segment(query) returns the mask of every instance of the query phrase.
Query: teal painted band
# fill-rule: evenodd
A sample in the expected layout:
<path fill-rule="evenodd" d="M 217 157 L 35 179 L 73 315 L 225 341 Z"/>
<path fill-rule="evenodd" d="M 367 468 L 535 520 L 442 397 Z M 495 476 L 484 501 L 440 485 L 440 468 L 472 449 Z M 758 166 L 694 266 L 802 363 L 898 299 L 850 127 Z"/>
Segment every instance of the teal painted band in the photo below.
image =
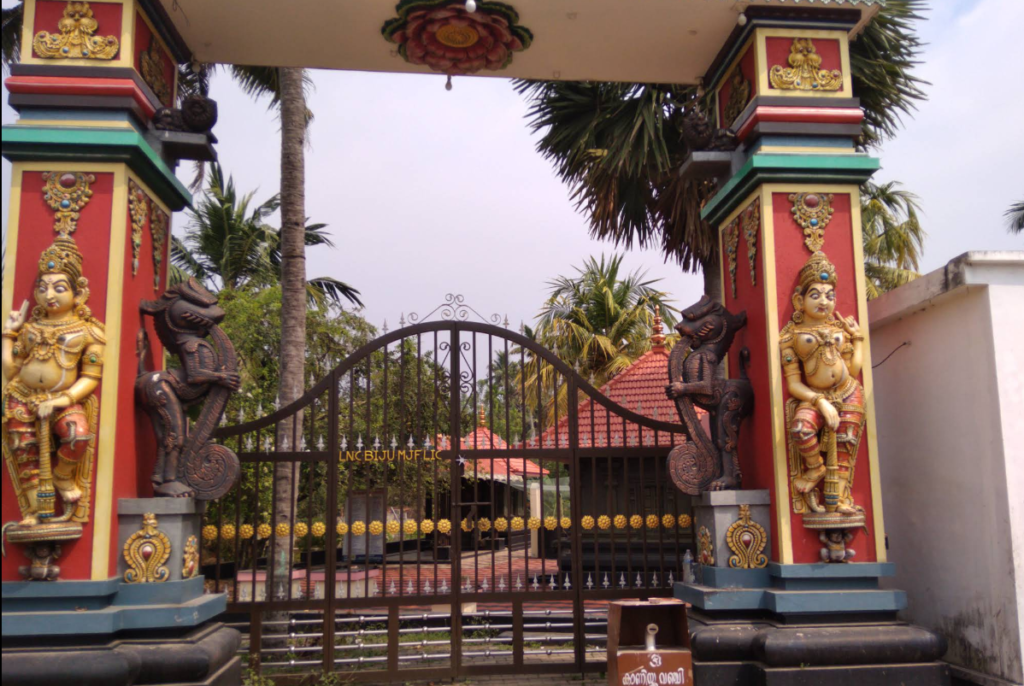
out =
<path fill-rule="evenodd" d="M 143 180 L 172 211 L 179 211 L 192 204 L 192 195 L 138 132 L 124 129 L 35 127 L 20 125 L 2 127 L 2 155 L 11 162 L 54 161 L 123 162 Z"/>
<path fill-rule="evenodd" d="M 758 154 L 751 157 L 743 167 L 723 186 L 702 211 L 702 217 L 715 227 L 748 196 L 756 187 L 765 183 L 791 183 L 795 182 L 863 184 L 882 166 L 879 160 L 862 154 L 840 155 L 818 154 Z"/>

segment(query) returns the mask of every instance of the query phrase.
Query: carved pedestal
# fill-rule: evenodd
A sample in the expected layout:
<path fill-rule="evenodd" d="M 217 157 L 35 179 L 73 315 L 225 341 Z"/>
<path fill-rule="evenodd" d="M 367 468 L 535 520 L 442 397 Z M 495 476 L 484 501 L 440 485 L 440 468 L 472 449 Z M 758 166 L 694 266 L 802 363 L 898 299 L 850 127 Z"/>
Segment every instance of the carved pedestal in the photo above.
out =
<path fill-rule="evenodd" d="M 133 556 L 129 554 L 127 558 L 124 553 L 132 537 L 145 530 L 145 521 L 148 514 L 156 518 L 158 533 L 166 538 L 169 556 L 163 564 L 156 566 L 154 572 L 166 566 L 166 581 L 186 580 L 198 576 L 202 518 L 206 505 L 193 499 L 161 499 L 121 499 L 118 504 L 119 533 L 118 538 L 119 549 L 123 551 L 119 561 L 118 577 L 124 581 L 126 573 L 134 571 L 130 560 Z M 161 553 L 163 542 L 156 538 L 153 554 Z M 139 578 L 136 583 L 160 582 L 159 578 Z M 138 549 L 145 540 L 144 534 L 133 541 Z M 145 576 L 145 569 L 140 573 Z"/>
<path fill-rule="evenodd" d="M 729 491 L 704 493 L 695 508 L 695 526 L 697 549 L 698 581 L 716 587 L 736 587 L 764 583 L 767 579 L 768 556 L 770 552 L 770 493 L 765 490 L 752 491 Z"/>

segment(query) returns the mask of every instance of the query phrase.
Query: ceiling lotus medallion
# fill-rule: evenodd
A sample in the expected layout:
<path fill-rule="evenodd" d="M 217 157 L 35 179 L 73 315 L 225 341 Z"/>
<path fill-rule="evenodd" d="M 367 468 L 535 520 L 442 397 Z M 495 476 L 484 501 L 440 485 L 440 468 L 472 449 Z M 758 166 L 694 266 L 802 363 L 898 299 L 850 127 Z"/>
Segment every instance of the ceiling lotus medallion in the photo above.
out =
<path fill-rule="evenodd" d="M 512 63 L 514 53 L 523 51 L 530 47 L 533 40 L 532 32 L 518 24 L 519 15 L 512 6 L 498 2 L 478 2 L 478 9 L 471 13 L 466 10 L 464 0 L 403 0 L 396 7 L 398 17 L 387 21 L 381 31 L 386 40 L 398 45 L 398 53 L 409 63 L 428 66 L 434 71 L 451 75 L 473 74 L 482 70 L 501 71 Z"/>

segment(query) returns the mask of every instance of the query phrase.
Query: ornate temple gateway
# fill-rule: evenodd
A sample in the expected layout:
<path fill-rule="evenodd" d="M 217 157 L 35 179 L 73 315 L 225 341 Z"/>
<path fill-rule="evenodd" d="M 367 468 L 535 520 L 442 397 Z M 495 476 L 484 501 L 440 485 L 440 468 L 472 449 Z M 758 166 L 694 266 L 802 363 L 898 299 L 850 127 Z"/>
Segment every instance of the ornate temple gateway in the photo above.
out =
<path fill-rule="evenodd" d="M 604 672 L 609 600 L 676 596 L 689 604 L 697 684 L 949 684 L 940 638 L 896 620 L 907 596 L 879 585 L 889 574 L 875 419 L 858 190 L 880 164 L 855 148 L 864 115 L 853 87 L 848 44 L 875 14 L 882 0 L 520 0 L 510 3 L 455 0 L 290 0 L 26 0 L 21 58 L 6 83 L 19 122 L 3 129 L 2 153 L 13 165 L 8 249 L 3 279 L 3 684 L 237 685 L 244 665 L 288 684 L 328 670 L 373 684 L 489 675 Z M 703 217 L 720 230 L 724 303 L 702 302 L 684 312 L 666 391 L 680 414 L 651 418 L 624 398 L 606 397 L 547 350 L 492 323 L 472 323 L 461 300 L 358 351 L 290 407 L 222 426 L 223 412 L 239 382 L 233 348 L 217 327 L 224 313 L 198 283 L 167 288 L 171 217 L 192 201 L 173 173 L 179 161 L 213 159 L 215 104 L 178 95 L 177 67 L 195 62 L 523 78 L 702 84 L 712 108 L 694 132 L 695 151 L 680 173 L 719 183 Z M 287 512 L 270 507 L 259 476 L 291 464 L 299 495 Z M 534 366 L 517 427 L 496 397 L 509 397 L 513 355 Z M 413 403 L 379 418 L 368 409 L 397 392 Z M 384 453 L 413 455 L 385 470 L 380 461 L 337 458 Z M 282 548 L 294 561 L 282 575 L 269 558 Z M 493 440 L 463 425 L 466 405 Z M 180 359 L 174 370 L 163 370 L 165 348 Z M 275 437 L 290 433 L 289 452 L 276 451 Z M 697 407 L 710 412 L 710 425 L 695 421 Z M 544 409 L 547 392 L 568 400 Z M 185 409 L 204 406 L 191 427 Z"/>

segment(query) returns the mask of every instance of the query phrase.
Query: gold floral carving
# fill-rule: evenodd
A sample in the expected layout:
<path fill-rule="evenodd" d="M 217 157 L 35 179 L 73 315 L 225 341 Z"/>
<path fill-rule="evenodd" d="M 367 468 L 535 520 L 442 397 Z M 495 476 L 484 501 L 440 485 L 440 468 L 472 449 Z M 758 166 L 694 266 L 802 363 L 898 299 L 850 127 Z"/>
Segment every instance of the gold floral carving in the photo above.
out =
<path fill-rule="evenodd" d="M 727 127 L 731 126 L 740 116 L 750 100 L 751 88 L 751 83 L 744 77 L 742 65 L 737 65 L 736 69 L 730 80 L 730 95 L 723 112 L 723 125 Z"/>
<path fill-rule="evenodd" d="M 834 198 L 833 194 L 807 193 L 790 194 L 789 199 L 793 204 L 792 213 L 795 221 L 803 229 L 805 237 L 805 245 L 813 254 L 823 249 L 824 244 L 825 231 L 832 219 L 834 211 L 831 205 Z"/>
<path fill-rule="evenodd" d="M 188 580 L 196 577 L 199 573 L 200 559 L 198 538 L 195 536 L 190 536 L 186 543 L 183 557 L 182 580 Z"/>
<path fill-rule="evenodd" d="M 153 246 L 154 280 L 154 289 L 159 291 L 161 286 L 160 275 L 163 258 L 164 247 L 166 243 L 168 235 L 169 216 L 157 207 L 156 203 L 151 203 L 152 210 L 150 220 L 150 229 Z"/>
<path fill-rule="evenodd" d="M 714 548 L 710 531 L 706 527 L 702 526 L 698 532 L 698 560 L 702 566 L 714 566 L 715 562 L 714 557 Z"/>
<path fill-rule="evenodd" d="M 747 248 L 747 252 L 752 286 L 756 286 L 757 241 L 761 222 L 761 203 L 759 197 L 741 214 L 741 220 L 743 232 Z"/>
<path fill-rule="evenodd" d="M 54 231 L 63 236 L 68 236 L 76 231 L 80 213 L 91 200 L 93 193 L 90 187 L 96 180 L 92 174 L 67 172 L 44 172 L 42 176 L 45 184 L 43 192 L 45 202 L 55 213 Z"/>
<path fill-rule="evenodd" d="M 726 255 L 728 260 L 732 294 L 735 299 L 737 296 L 737 289 L 736 278 L 738 267 L 738 252 L 740 229 L 740 218 L 738 217 L 727 225 L 724 231 L 724 244 Z"/>
<path fill-rule="evenodd" d="M 129 180 L 129 210 L 132 226 L 131 238 L 132 242 L 132 275 L 138 275 L 139 261 L 142 245 L 143 233 L 146 220 L 149 213 L 149 199 L 135 181 Z"/>
<path fill-rule="evenodd" d="M 111 60 L 117 55 L 119 48 L 118 38 L 114 35 L 103 37 L 94 35 L 100 27 L 88 2 L 69 1 L 58 24 L 59 33 L 40 32 L 34 37 L 33 48 L 38 55 L 45 59 L 70 59 Z"/>
<path fill-rule="evenodd" d="M 767 557 L 762 554 L 767 544 L 767 534 L 764 528 L 751 520 L 750 505 L 741 505 L 739 509 L 740 517 L 738 521 L 731 525 L 727 532 L 726 539 L 728 545 L 733 554 L 729 560 L 729 567 L 736 569 L 761 569 L 766 567 L 768 563 Z"/>
<path fill-rule="evenodd" d="M 165 55 L 155 37 L 153 37 L 148 48 L 140 54 L 140 60 L 141 74 L 145 83 L 149 86 L 163 105 L 170 108 L 173 104 L 173 98 L 172 85 L 166 80 L 166 66 Z"/>
<path fill-rule="evenodd" d="M 124 581 L 129 584 L 159 583 L 168 582 L 170 575 L 169 569 L 165 565 L 171 555 L 171 544 L 166 535 L 159 531 L 157 518 L 153 513 L 146 513 L 143 519 L 143 528 L 130 537 L 124 547 L 124 557 L 130 569 L 125 572 Z"/>
<path fill-rule="evenodd" d="M 842 71 L 821 69 L 822 60 L 812 40 L 808 38 L 795 38 L 788 58 L 789 68 L 778 65 L 773 66 L 770 72 L 770 80 L 773 87 L 782 90 L 794 90 L 831 92 L 840 91 L 844 85 Z"/>

